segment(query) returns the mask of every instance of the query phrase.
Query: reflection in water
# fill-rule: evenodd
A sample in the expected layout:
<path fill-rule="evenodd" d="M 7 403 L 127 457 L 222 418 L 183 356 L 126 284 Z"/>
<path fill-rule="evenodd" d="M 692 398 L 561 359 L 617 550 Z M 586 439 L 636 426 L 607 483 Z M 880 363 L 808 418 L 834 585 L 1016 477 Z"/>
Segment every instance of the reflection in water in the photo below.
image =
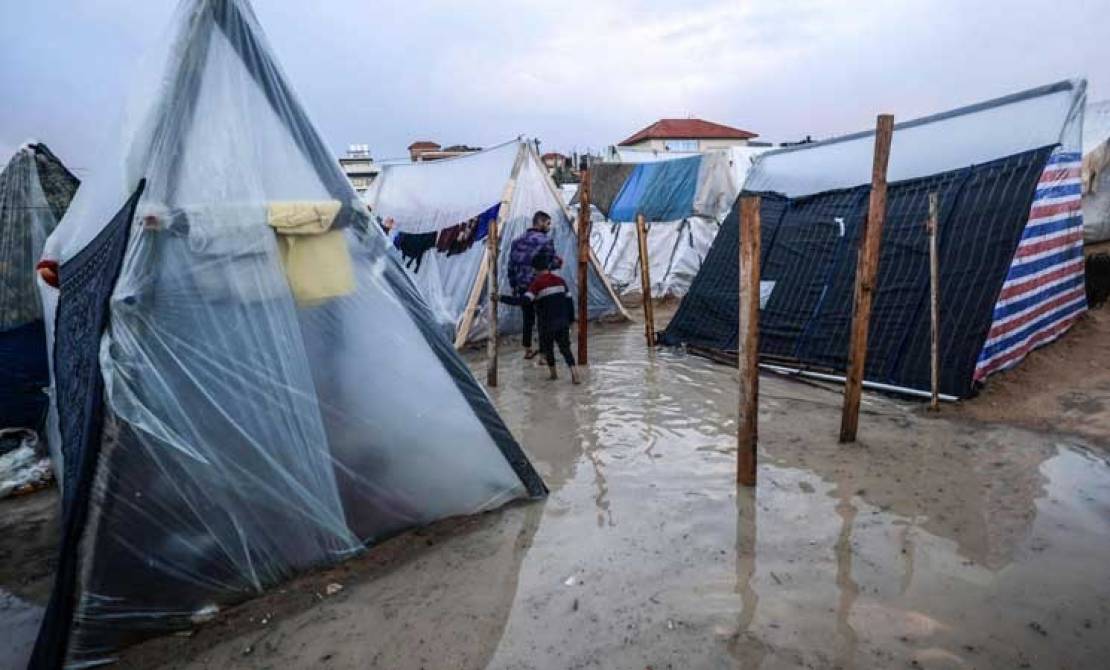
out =
<path fill-rule="evenodd" d="M 852 538 L 853 527 L 858 510 L 851 502 L 851 493 L 843 483 L 839 487 L 839 498 L 835 511 L 841 518 L 841 527 L 835 547 L 835 553 L 837 566 L 836 575 L 836 583 L 839 589 L 839 595 L 836 615 L 837 619 L 836 628 L 841 638 L 840 667 L 848 669 L 855 667 L 855 655 L 857 647 L 857 635 L 851 623 L 852 609 L 859 594 L 859 588 L 852 576 L 853 553 Z"/>
<path fill-rule="evenodd" d="M 29 659 L 35 636 L 44 611 L 43 607 L 29 603 L 0 588 L 0 668 L 23 668 Z"/>
<path fill-rule="evenodd" d="M 608 487 L 604 472 L 605 465 L 601 455 L 601 446 L 597 426 L 599 418 L 598 408 L 600 399 L 594 398 L 592 390 L 588 390 L 588 397 L 584 397 L 583 401 L 574 405 L 574 411 L 578 429 L 576 435 L 582 447 L 584 457 L 592 467 L 595 488 L 594 503 L 597 509 L 597 526 L 614 525 L 608 496 Z"/>
<path fill-rule="evenodd" d="M 742 604 L 739 619 L 737 632 L 729 644 L 730 652 L 735 658 L 744 660 L 746 668 L 757 670 L 762 666 L 766 651 L 765 646 L 752 628 L 758 610 L 759 596 L 752 583 L 757 570 L 757 516 L 758 512 L 757 489 L 737 486 L 736 503 L 737 522 L 736 527 L 737 585 Z"/>
<path fill-rule="evenodd" d="M 903 567 L 899 595 L 905 595 L 909 590 L 913 583 L 916 550 L 914 536 L 916 529 L 916 516 L 913 516 L 903 527 L 900 540 Z"/>
<path fill-rule="evenodd" d="M 592 365 L 582 386 L 543 380 L 544 370 L 505 355 L 502 385 L 492 392 L 500 411 L 553 490 L 547 503 L 503 510 L 461 524 L 461 531 L 345 589 L 341 598 L 279 623 L 279 654 L 250 661 L 261 667 L 318 667 L 321 659 L 299 649 L 335 652 L 329 667 L 487 667 L 491 670 L 581 667 L 630 668 L 911 667 L 914 660 L 924 667 L 1101 667 L 1110 650 L 1110 467 L 1103 461 L 1038 434 L 920 415 L 912 406 L 867 395 L 858 447 L 838 445 L 840 393 L 767 376 L 761 380 L 760 483 L 756 492 L 735 487 L 736 378 L 732 369 L 665 351 L 646 356 L 640 326 L 591 328 Z M 242 649 L 253 640 L 249 631 L 199 658 L 210 667 L 243 665 Z M 477 353 L 471 363 L 481 372 L 485 360 Z M 187 644 L 204 645 L 200 633 Z"/>

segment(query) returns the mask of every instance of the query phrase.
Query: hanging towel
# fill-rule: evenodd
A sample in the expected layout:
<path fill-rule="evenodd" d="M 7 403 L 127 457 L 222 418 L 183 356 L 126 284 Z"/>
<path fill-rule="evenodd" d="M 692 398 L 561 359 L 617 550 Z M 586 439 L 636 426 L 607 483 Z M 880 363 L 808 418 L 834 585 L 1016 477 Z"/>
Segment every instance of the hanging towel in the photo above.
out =
<path fill-rule="evenodd" d="M 354 274 L 345 235 L 341 230 L 329 230 L 342 205 L 335 201 L 319 202 L 278 202 L 269 204 L 268 221 L 277 234 L 279 252 L 292 293 L 299 305 L 309 306 L 353 292 L 355 288 Z"/>

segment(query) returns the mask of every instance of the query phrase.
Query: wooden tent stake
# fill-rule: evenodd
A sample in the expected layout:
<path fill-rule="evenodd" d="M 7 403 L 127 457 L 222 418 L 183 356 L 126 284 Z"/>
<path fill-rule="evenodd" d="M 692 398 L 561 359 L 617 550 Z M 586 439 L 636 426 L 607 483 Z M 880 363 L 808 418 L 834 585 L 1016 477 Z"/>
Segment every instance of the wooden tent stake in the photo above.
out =
<path fill-rule="evenodd" d="M 648 348 L 654 346 L 655 338 L 653 306 L 651 298 L 651 286 L 647 240 L 647 234 L 644 216 L 637 213 L 636 220 L 636 226 L 638 241 L 643 308 L 645 323 L 645 334 Z"/>
<path fill-rule="evenodd" d="M 927 229 L 929 245 L 930 275 L 931 335 L 931 376 L 932 394 L 930 406 L 931 411 L 939 411 L 939 313 L 939 266 L 937 241 L 939 220 L 939 204 L 937 192 L 930 192 L 929 197 L 929 214 L 927 224 Z"/>
<path fill-rule="evenodd" d="M 871 188 L 866 222 L 861 241 L 857 262 L 854 311 L 840 435 L 841 443 L 854 442 L 857 436 L 862 383 L 865 370 L 868 336 L 873 297 L 875 290 L 880 247 L 886 207 L 886 178 L 893 128 L 893 115 L 883 114 L 877 118 Z"/>
<path fill-rule="evenodd" d="M 759 196 L 743 196 L 740 201 L 739 284 L 738 349 L 739 393 L 737 482 L 745 486 L 755 486 L 757 480 L 759 339 L 760 281 L 760 248 L 761 244 L 760 201 Z"/>
<path fill-rule="evenodd" d="M 577 325 L 578 330 L 577 363 L 581 366 L 588 366 L 588 269 L 590 245 L 590 229 L 591 225 L 590 210 L 590 197 L 589 193 L 590 183 L 588 166 L 582 172 L 581 182 L 579 188 L 577 279 L 578 286 Z"/>

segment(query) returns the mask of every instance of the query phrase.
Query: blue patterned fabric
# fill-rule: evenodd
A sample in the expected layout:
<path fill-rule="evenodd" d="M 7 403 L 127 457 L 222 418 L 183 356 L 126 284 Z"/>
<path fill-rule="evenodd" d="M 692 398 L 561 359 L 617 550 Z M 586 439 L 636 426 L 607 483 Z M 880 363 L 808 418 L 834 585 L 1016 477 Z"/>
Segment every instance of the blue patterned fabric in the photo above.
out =
<path fill-rule="evenodd" d="M 100 340 L 109 320 L 109 301 L 119 274 L 127 244 L 134 211 L 145 184 L 141 181 L 138 189 L 115 217 L 88 246 L 59 269 L 60 291 L 55 333 L 55 385 L 63 454 L 62 537 L 60 557 L 51 598 L 34 649 L 31 666 L 37 668 L 56 668 L 63 666 L 73 613 L 78 565 L 78 546 L 82 538 L 99 454 L 104 413 L 103 392 L 104 388 L 99 361 Z"/>

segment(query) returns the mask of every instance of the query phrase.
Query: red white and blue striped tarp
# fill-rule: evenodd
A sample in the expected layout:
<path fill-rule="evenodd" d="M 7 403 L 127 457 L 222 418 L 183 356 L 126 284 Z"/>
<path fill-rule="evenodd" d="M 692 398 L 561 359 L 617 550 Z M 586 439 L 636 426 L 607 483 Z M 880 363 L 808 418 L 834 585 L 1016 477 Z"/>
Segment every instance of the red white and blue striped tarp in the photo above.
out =
<path fill-rule="evenodd" d="M 1081 201 L 1081 153 L 1056 150 L 1050 157 L 1040 178 L 1031 208 L 1030 215 L 994 309 L 992 325 L 977 362 L 974 378 L 978 382 L 991 374 L 1015 365 L 1033 349 L 1055 339 L 1065 332 L 1087 308 L 1084 281 L 1083 225 Z"/>

